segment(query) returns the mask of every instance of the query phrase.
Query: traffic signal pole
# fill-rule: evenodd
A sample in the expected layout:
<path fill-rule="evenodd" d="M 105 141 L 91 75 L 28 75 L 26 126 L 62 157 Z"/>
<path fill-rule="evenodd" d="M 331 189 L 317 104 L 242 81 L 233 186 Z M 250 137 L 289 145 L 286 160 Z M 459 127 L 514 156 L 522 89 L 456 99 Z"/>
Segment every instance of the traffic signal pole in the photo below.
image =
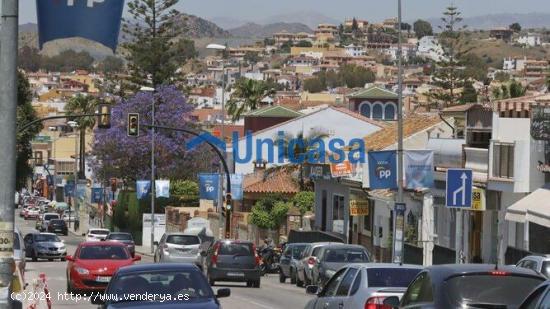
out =
<path fill-rule="evenodd" d="M 14 209 L 15 182 L 16 176 L 16 118 L 17 96 L 17 62 L 18 40 L 18 0 L 2 0 L 0 32 L 0 139 L 3 143 L 0 149 L 0 247 L 0 287 L 10 287 L 13 276 L 13 269 Z M 11 308 L 11 303 L 8 298 L 8 303 L 0 305 L 0 308 Z"/>

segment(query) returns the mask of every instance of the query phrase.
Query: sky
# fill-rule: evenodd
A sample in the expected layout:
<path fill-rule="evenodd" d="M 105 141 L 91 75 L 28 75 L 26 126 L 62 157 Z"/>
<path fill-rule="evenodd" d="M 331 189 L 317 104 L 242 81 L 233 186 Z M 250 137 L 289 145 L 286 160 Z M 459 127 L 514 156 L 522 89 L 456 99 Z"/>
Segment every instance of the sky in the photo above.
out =
<path fill-rule="evenodd" d="M 181 0 L 177 7 L 181 11 L 204 18 L 221 17 L 228 17 L 234 19 L 249 21 L 259 20 L 272 16 L 290 12 L 313 11 L 335 19 L 342 20 L 348 17 L 355 17 L 372 21 L 380 21 L 386 18 L 396 15 L 397 0 Z M 489 14 L 508 13 L 550 13 L 550 0 L 403 0 L 403 20 L 413 20 L 419 18 L 427 18 L 440 16 L 445 7 L 453 1 L 463 13 L 464 17 L 469 17 Z M 36 22 L 35 0 L 20 0 L 20 23 Z"/>

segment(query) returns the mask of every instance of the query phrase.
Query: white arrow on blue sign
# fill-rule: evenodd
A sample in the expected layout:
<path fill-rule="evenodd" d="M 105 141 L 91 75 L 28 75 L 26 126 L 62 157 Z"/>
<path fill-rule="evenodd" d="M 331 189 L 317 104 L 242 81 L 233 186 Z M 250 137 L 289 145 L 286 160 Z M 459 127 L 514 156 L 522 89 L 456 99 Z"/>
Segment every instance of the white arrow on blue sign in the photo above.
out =
<path fill-rule="evenodd" d="M 471 208 L 472 204 L 473 176 L 472 170 L 468 169 L 450 169 L 447 171 L 446 186 L 446 207 L 465 208 Z"/>

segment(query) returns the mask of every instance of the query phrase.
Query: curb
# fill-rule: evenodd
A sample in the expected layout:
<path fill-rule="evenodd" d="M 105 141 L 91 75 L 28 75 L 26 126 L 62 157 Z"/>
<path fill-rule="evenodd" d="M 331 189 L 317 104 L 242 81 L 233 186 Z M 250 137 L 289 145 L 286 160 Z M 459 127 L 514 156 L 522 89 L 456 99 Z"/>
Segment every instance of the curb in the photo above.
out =
<path fill-rule="evenodd" d="M 154 257 L 154 254 L 152 254 L 149 252 L 145 252 L 145 250 L 138 250 L 136 247 L 135 251 L 136 253 L 141 255 L 144 256 L 150 257 Z"/>

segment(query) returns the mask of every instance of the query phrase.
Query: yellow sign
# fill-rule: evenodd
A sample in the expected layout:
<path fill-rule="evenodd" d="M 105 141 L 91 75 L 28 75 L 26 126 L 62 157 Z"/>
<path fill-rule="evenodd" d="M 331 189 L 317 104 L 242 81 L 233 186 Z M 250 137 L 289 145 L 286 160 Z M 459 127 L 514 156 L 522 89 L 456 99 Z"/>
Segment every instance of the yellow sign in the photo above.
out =
<path fill-rule="evenodd" d="M 486 201 L 485 190 L 480 188 L 475 187 L 473 188 L 472 197 L 472 206 L 471 210 L 476 211 L 485 211 L 486 209 Z"/>
<path fill-rule="evenodd" d="M 355 200 L 350 200 L 350 215 L 353 216 L 368 216 L 369 214 L 369 204 L 368 200 L 357 200 L 353 199 Z"/>

